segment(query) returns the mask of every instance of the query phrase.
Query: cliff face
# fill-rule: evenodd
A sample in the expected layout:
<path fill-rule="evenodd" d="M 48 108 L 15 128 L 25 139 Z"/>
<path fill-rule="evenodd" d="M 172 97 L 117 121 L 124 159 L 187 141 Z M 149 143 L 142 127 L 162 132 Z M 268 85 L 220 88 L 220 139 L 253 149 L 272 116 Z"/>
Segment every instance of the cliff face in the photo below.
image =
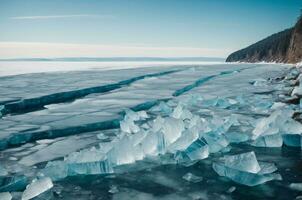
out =
<path fill-rule="evenodd" d="M 302 18 L 300 18 L 294 28 L 288 29 L 270 36 L 244 49 L 235 52 L 228 56 L 225 62 L 238 62 L 236 61 L 245 62 L 262 62 L 260 61 L 270 62 L 296 63 L 302 61 Z"/>
<path fill-rule="evenodd" d="M 288 50 L 287 53 L 286 61 L 290 63 L 294 63 L 301 62 L 302 60 L 302 17 L 300 17 L 300 20 L 299 20 L 294 28 L 292 36 L 290 41 L 290 45 Z"/>

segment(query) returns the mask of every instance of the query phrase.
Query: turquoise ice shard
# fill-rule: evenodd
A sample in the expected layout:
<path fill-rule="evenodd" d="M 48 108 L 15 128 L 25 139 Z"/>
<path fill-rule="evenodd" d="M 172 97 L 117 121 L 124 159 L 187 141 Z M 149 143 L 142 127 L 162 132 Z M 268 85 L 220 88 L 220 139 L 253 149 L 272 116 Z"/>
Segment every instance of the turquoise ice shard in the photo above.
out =
<path fill-rule="evenodd" d="M 135 133 L 139 132 L 140 128 L 135 124 L 133 120 L 127 119 L 123 119 L 125 120 L 120 121 L 120 127 L 123 132 L 128 133 Z"/>
<path fill-rule="evenodd" d="M 236 154 L 238 155 L 224 156 L 223 158 L 225 165 L 226 166 L 235 169 L 239 170 L 253 173 L 257 173 L 261 170 L 256 158 L 256 156 L 254 152 L 246 152 L 248 153 Z"/>
<path fill-rule="evenodd" d="M 133 122 L 137 121 L 142 120 L 149 118 L 148 114 L 144 111 L 135 112 L 129 109 L 128 109 L 124 112 L 126 113 L 123 120 L 120 123 L 120 127 L 123 132 L 130 133 L 135 133 L 139 132 L 140 128 Z"/>
<path fill-rule="evenodd" d="M 263 162 L 259 162 L 260 169 L 262 169 L 257 173 L 260 174 L 269 174 L 274 172 L 278 170 L 275 164 L 273 163 Z M 278 176 L 277 174 L 276 178 L 279 179 L 281 180 L 282 179 L 281 176 L 278 178 L 277 178 Z"/>
<path fill-rule="evenodd" d="M 141 147 L 134 144 L 138 141 L 136 141 L 134 135 L 128 136 L 126 135 L 121 138 L 107 154 L 108 160 L 108 162 L 113 164 L 114 165 L 128 164 L 133 163 L 137 160 L 141 160 L 143 158 L 143 154 L 140 148 Z"/>
<path fill-rule="evenodd" d="M 124 119 L 128 120 L 133 121 L 143 120 L 149 118 L 148 113 L 147 115 L 146 111 L 143 111 L 135 112 L 129 109 L 128 109 L 124 112 L 126 113 Z"/>
<path fill-rule="evenodd" d="M 83 175 L 92 175 L 99 174 L 112 173 L 113 171 L 113 170 L 108 160 L 104 160 L 102 161 L 91 162 L 81 163 L 69 163 L 68 166 L 68 176 Z"/>
<path fill-rule="evenodd" d="M 50 178 L 48 177 L 44 177 L 37 179 L 33 180 L 33 182 L 27 186 L 25 191 L 23 192 L 22 196 L 22 200 L 28 200 L 38 196 L 43 193 L 47 191 L 53 187 L 53 184 Z"/>
<path fill-rule="evenodd" d="M 281 147 L 283 143 L 283 140 L 281 135 L 279 134 L 275 134 L 271 135 L 267 135 L 259 137 L 255 140 L 250 143 L 252 146 L 261 147 Z"/>
<path fill-rule="evenodd" d="M 277 121 L 280 122 L 284 122 L 285 118 L 287 118 L 289 114 L 294 114 L 292 113 L 286 113 L 287 115 L 283 117 L 282 118 L 283 113 L 282 110 L 278 110 L 274 112 L 268 117 L 260 120 L 259 120 L 254 130 L 253 131 L 252 139 L 254 140 L 258 138 L 261 135 L 269 135 L 278 134 L 279 132 L 279 127 L 277 123 Z"/>
<path fill-rule="evenodd" d="M 185 157 L 190 158 L 188 159 L 192 161 L 204 159 L 208 157 L 209 155 L 209 149 L 208 145 L 202 140 L 198 139 L 196 140 L 182 152 L 182 157 L 185 158 Z"/>
<path fill-rule="evenodd" d="M 185 130 L 182 135 L 182 136 L 178 138 L 175 142 L 170 145 L 169 144 L 168 150 L 169 152 L 174 153 L 177 151 L 180 151 L 184 150 L 196 140 L 198 139 L 199 135 L 197 131 Z"/>
<path fill-rule="evenodd" d="M 104 174 L 113 173 L 113 169 L 111 165 L 108 161 L 109 160 L 101 160 L 99 161 L 74 162 L 62 161 L 58 161 L 48 162 L 46 166 L 42 171 L 42 173 L 46 176 L 50 177 L 54 181 L 62 179 L 67 177 L 68 176 L 83 175 Z"/>
<path fill-rule="evenodd" d="M 216 132 L 209 132 L 203 135 L 203 136 L 205 140 L 209 147 L 209 152 L 211 153 L 215 153 L 221 150 L 229 145 L 229 143 L 224 134 L 220 134 Z"/>
<path fill-rule="evenodd" d="M 183 120 L 174 118 L 172 117 L 168 117 L 164 119 L 164 123 L 161 125 L 161 129 L 160 129 L 164 135 L 165 141 L 166 139 L 167 144 L 170 144 L 174 142 L 181 136 L 182 132 L 185 129 Z"/>
<path fill-rule="evenodd" d="M 302 124 L 292 119 L 288 119 L 282 126 L 282 134 L 283 140 L 285 145 L 290 146 L 297 147 L 301 147 L 302 129 Z"/>
<path fill-rule="evenodd" d="M 44 169 L 43 168 L 42 172 L 45 176 L 49 177 L 54 181 L 62 179 L 68 176 L 68 166 L 66 162 L 62 161 L 50 161 L 52 162 L 48 162 Z"/>
<path fill-rule="evenodd" d="M 184 108 L 184 106 L 180 103 L 179 103 L 171 115 L 171 117 L 178 119 L 183 119 L 183 120 L 187 119 L 191 119 L 193 116 L 192 114 L 188 109 Z"/>
<path fill-rule="evenodd" d="M 166 105 L 168 104 L 164 102 L 160 102 L 159 105 L 152 107 L 151 110 L 153 112 L 160 112 L 167 115 L 168 114 L 172 113 L 173 111 L 173 109 L 168 105 Z"/>
<path fill-rule="evenodd" d="M 252 139 L 254 140 L 251 144 L 255 146 L 270 147 L 281 147 L 283 143 L 288 146 L 300 147 L 301 145 L 302 124 L 295 120 L 291 118 L 294 112 L 293 110 L 284 107 L 280 109 L 273 112 L 270 116 L 259 121 L 254 129 Z"/>
<path fill-rule="evenodd" d="M 2 192 L 4 193 L 0 193 L 0 199 L 3 200 L 11 200 L 12 199 L 12 195 L 8 192 Z"/>
<path fill-rule="evenodd" d="M 124 119 L 121 121 L 120 122 L 120 126 L 122 131 L 126 133 L 136 133 L 140 130 L 138 126 L 134 123 L 136 115 L 134 116 L 127 117 L 127 114 Z"/>
<path fill-rule="evenodd" d="M 213 170 L 221 176 L 227 177 L 237 183 L 249 186 L 254 186 L 273 180 L 280 180 L 282 179 L 280 175 L 276 173 L 274 173 L 277 169 L 274 164 L 270 163 L 263 162 L 259 163 L 258 162 L 254 153 L 255 152 L 250 152 L 246 153 L 230 156 L 225 156 L 218 161 L 213 163 Z"/>
<path fill-rule="evenodd" d="M 174 109 L 171 115 L 171 117 L 177 118 L 177 119 L 181 118 L 182 113 L 183 115 L 183 110 L 184 110 L 183 106 L 179 103 Z"/>
<path fill-rule="evenodd" d="M 283 137 L 283 141 L 286 145 L 293 146 L 300 146 L 300 142 L 295 142 L 301 136 L 302 130 L 302 124 L 292 119 L 291 117 L 293 114 L 293 110 L 282 108 L 284 109 L 277 110 L 271 114 L 268 118 L 265 118 L 258 122 L 253 132 L 252 139 L 257 141 L 253 142 L 256 146 L 278 147 L 282 146 L 282 140 Z M 277 134 L 282 135 L 282 138 L 278 136 L 271 136 Z M 258 139 L 256 138 L 261 137 Z"/>

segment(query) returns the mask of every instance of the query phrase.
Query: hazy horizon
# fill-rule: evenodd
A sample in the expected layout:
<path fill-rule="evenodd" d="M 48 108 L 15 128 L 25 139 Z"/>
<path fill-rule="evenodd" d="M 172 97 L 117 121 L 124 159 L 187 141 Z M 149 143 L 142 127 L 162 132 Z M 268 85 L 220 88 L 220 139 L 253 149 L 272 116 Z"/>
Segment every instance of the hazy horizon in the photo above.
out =
<path fill-rule="evenodd" d="M 51 1 L 31 0 L 26 1 L 10 0 L 1 0 L 0 5 L 0 25 L 2 29 L 0 36 L 0 58 L 4 59 L 11 58 L 34 58 L 73 57 L 219 57 L 224 58 L 232 52 L 238 50 L 262 39 L 272 34 L 293 26 L 300 12 L 302 1 L 296 0 L 287 1 L 283 0 L 250 0 L 246 1 L 234 0 L 227 1 L 211 0 L 196 1 L 192 0 L 183 1 L 179 0 L 155 1 L 140 0 L 124 1 L 119 0 L 103 1 L 92 0 L 84 1 L 80 0 L 66 1 L 55 0 Z"/>

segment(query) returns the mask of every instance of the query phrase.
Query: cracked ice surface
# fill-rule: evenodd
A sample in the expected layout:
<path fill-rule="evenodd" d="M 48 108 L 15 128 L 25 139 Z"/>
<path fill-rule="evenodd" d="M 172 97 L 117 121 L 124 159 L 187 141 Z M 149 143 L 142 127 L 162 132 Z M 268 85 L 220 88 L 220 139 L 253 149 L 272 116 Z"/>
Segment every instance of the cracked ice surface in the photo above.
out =
<path fill-rule="evenodd" d="M 254 198 L 261 196 L 269 197 L 273 193 L 281 200 L 288 191 L 287 181 L 298 182 L 302 175 L 297 169 L 301 146 L 301 124 L 292 118 L 300 107 L 276 102 L 277 97 L 289 92 L 287 84 L 292 84 L 288 81 L 298 74 L 294 71 L 282 82 L 272 82 L 268 78 L 284 75 L 287 65 L 232 64 L 232 65 L 176 67 L 155 68 L 101 72 L 108 77 L 108 83 L 121 82 L 121 77 L 126 74 L 129 79 L 140 76 L 140 79 L 106 93 L 93 93 L 70 102 L 64 102 L 47 105 L 39 110 L 28 110 L 12 115 L 4 114 L 0 122 L 3 132 L 0 136 L 2 148 L 0 159 L 0 192 L 10 192 L 16 198 L 31 181 L 43 173 L 45 177 L 50 177 L 54 185 L 49 191 L 49 198 L 97 199 L 100 195 L 106 199 L 136 198 L 159 199 L 226 199 L 230 198 L 241 199 L 246 197 L 244 185 L 252 186 L 265 183 L 265 188 L 261 190 L 252 188 L 248 190 Z M 107 78 L 99 80 L 100 72 L 72 72 L 78 82 L 77 88 L 91 88 L 100 84 L 106 84 Z M 17 87 L 14 94 L 9 94 L 11 102 L 16 97 L 28 98 L 22 89 Z M 20 76 L 0 80 L 8 85 L 19 78 L 21 82 L 27 80 L 30 76 Z M 174 70 L 181 70 L 174 73 L 142 78 L 141 75 Z M 37 97 L 47 94 L 42 86 L 31 94 Z M 52 82 L 50 87 L 64 89 L 59 82 Z M 84 73 L 90 74 L 90 80 L 81 78 Z M 276 190 L 276 184 L 284 185 L 283 189 Z M 231 193 L 227 191 L 235 186 L 236 190 Z M 71 77 L 65 85 L 74 82 Z M 60 74 L 55 74 L 52 78 L 56 77 L 60 80 Z M 35 83 L 31 83 L 30 89 L 35 88 Z M 71 86 L 68 90 L 75 91 Z"/>

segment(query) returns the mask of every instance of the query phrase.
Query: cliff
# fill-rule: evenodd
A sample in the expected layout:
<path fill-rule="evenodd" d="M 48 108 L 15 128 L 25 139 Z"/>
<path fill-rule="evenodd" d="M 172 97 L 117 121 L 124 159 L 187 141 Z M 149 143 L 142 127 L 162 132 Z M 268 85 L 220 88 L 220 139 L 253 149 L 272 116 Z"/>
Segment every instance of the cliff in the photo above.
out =
<path fill-rule="evenodd" d="M 261 61 L 267 62 L 271 62 L 294 63 L 301 62 L 302 58 L 302 17 L 300 17 L 298 21 L 294 27 L 272 35 L 248 47 L 241 50 L 235 52 L 228 56 L 225 62 L 263 62 Z"/>

